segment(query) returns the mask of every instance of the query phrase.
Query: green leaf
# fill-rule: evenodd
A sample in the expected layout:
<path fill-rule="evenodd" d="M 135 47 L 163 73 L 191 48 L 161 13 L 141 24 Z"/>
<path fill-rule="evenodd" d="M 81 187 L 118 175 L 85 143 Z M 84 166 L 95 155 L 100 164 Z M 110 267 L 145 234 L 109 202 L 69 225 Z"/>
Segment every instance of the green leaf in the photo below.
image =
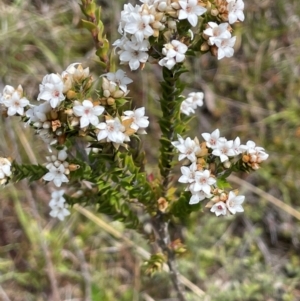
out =
<path fill-rule="evenodd" d="M 97 29 L 97 28 L 96 24 L 93 23 L 89 21 L 82 19 L 81 21 L 82 27 L 87 29 L 92 32 L 93 30 Z"/>

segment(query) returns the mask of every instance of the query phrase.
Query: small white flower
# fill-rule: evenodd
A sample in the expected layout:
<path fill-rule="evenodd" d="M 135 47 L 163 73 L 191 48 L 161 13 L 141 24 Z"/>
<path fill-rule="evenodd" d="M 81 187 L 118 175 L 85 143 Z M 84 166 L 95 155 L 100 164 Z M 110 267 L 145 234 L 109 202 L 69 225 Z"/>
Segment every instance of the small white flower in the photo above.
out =
<path fill-rule="evenodd" d="M 241 145 L 240 144 L 240 139 L 241 138 L 237 137 L 236 138 L 233 142 L 233 144 L 232 148 L 235 154 L 236 155 L 240 155 L 238 154 L 242 153 Z"/>
<path fill-rule="evenodd" d="M 149 41 L 148 40 L 144 40 L 141 42 L 137 41 L 136 37 L 132 36 L 131 40 L 127 40 L 127 41 L 122 47 L 120 51 L 118 51 L 119 57 L 122 63 L 128 63 L 130 67 L 131 70 L 137 70 L 140 66 L 141 63 L 146 63 L 148 59 L 149 56 L 147 52 L 148 50 L 148 46 L 150 47 Z"/>
<path fill-rule="evenodd" d="M 188 100 L 183 100 L 180 107 L 180 112 L 185 115 L 190 116 L 190 114 L 194 114 L 195 112 L 195 110 L 193 108 L 193 103 L 186 101 Z"/>
<path fill-rule="evenodd" d="M 125 117 L 123 117 L 123 121 L 124 120 L 131 118 L 133 119 L 133 122 L 130 127 L 136 131 L 140 134 L 146 134 L 146 132 L 144 129 L 148 127 L 149 123 L 148 118 L 148 116 L 144 116 L 145 114 L 145 109 L 146 108 L 142 107 L 130 112 L 129 110 L 124 112 Z"/>
<path fill-rule="evenodd" d="M 124 28 L 128 22 L 129 19 L 131 15 L 135 13 L 138 14 L 139 14 L 141 10 L 141 6 L 140 5 L 136 5 L 134 6 L 130 3 L 126 4 L 124 4 L 124 8 L 121 12 L 121 19 L 119 24 L 118 31 L 122 36 L 124 32 L 123 33 Z"/>
<path fill-rule="evenodd" d="M 200 16 L 206 12 L 208 10 L 207 9 L 199 5 L 198 4 L 198 0 L 182 0 L 178 2 L 181 7 L 181 10 L 179 10 L 179 14 L 178 18 L 179 20 L 188 19 L 189 23 L 194 27 L 197 25 L 198 21 L 198 16 Z"/>
<path fill-rule="evenodd" d="M 244 212 L 244 210 L 241 204 L 244 202 L 245 196 L 240 195 L 238 196 L 232 191 L 230 191 L 228 197 L 228 198 L 226 202 L 227 209 L 233 214 L 234 214 L 237 212 Z"/>
<path fill-rule="evenodd" d="M 149 24 L 155 21 L 153 20 L 155 19 L 153 15 L 143 15 L 136 13 L 131 13 L 128 18 L 127 22 L 124 28 L 124 31 L 133 35 L 136 37 L 137 41 L 141 42 L 145 39 L 147 39 L 151 36 L 152 36 L 154 32 L 152 28 Z"/>
<path fill-rule="evenodd" d="M 196 171 L 195 174 L 195 182 L 191 184 L 190 189 L 190 190 L 194 195 L 194 192 L 202 191 L 206 194 L 209 195 L 211 191 L 211 185 L 215 184 L 216 182 L 215 178 L 214 178 L 210 176 L 210 172 L 209 170 L 205 170 L 203 171 Z"/>
<path fill-rule="evenodd" d="M 189 159 L 191 162 L 195 162 L 197 159 L 196 154 L 201 151 L 201 150 L 198 139 L 196 138 L 193 140 L 192 141 L 189 137 L 184 140 L 179 134 L 178 137 L 179 141 L 176 141 L 172 142 L 172 145 L 176 148 L 177 148 L 180 153 L 178 160 L 180 161 L 184 159 L 185 158 Z"/>
<path fill-rule="evenodd" d="M 162 49 L 162 54 L 167 56 L 159 61 L 159 65 L 164 66 L 170 70 L 174 67 L 176 63 L 178 63 L 183 62 L 185 58 L 185 54 L 188 49 L 188 47 L 184 44 L 179 41 L 175 40 L 172 40 L 171 43 L 165 44 L 163 50 Z"/>
<path fill-rule="evenodd" d="M 16 114 L 18 114 L 22 116 L 24 113 L 24 106 L 25 108 L 28 104 L 29 106 L 29 100 L 24 97 L 21 98 L 19 93 L 16 91 L 14 91 L 11 96 L 12 97 L 6 98 L 4 98 L 2 102 L 8 109 L 7 114 L 9 115 L 7 116 L 12 116 Z"/>
<path fill-rule="evenodd" d="M 98 141 L 105 139 L 106 139 L 107 142 L 113 142 L 119 144 L 123 143 L 125 141 L 126 137 L 124 133 L 125 129 L 125 128 L 120 121 L 119 118 L 115 117 L 117 118 L 105 120 L 107 121 L 105 122 L 99 123 L 96 127 L 100 130 L 97 136 Z"/>
<path fill-rule="evenodd" d="M 235 36 L 227 39 L 215 39 L 215 44 L 218 48 L 218 60 L 219 60 L 225 57 L 232 57 L 234 53 L 234 49 L 233 48 L 236 41 L 236 37 Z"/>
<path fill-rule="evenodd" d="M 33 106 L 28 110 L 26 112 L 26 117 L 30 118 L 29 119 L 28 122 L 31 123 L 35 123 L 40 122 L 38 123 L 41 125 L 36 127 L 41 127 L 43 122 L 47 121 L 47 117 L 46 115 L 50 112 L 52 108 L 51 109 L 50 103 L 46 102 L 37 106 Z"/>
<path fill-rule="evenodd" d="M 65 174 L 66 169 L 65 168 L 63 164 L 61 164 L 57 167 L 56 167 L 52 164 L 49 169 L 49 172 L 43 176 L 43 179 L 46 181 L 53 181 L 53 182 L 56 187 L 60 187 L 63 182 L 65 183 L 69 182 L 69 181 Z"/>
<path fill-rule="evenodd" d="M 37 99 L 38 101 L 42 99 L 49 102 L 52 108 L 55 108 L 60 105 L 61 101 L 65 99 L 65 97 L 63 94 L 64 84 L 60 76 L 57 75 L 52 73 L 47 75 L 43 78 L 42 84 L 40 84 L 40 92 Z"/>
<path fill-rule="evenodd" d="M 207 133 L 202 133 L 202 136 L 206 142 L 206 146 L 213 149 L 217 148 L 218 144 L 218 141 L 220 137 L 220 133 L 219 129 L 214 130 L 211 134 Z"/>
<path fill-rule="evenodd" d="M 0 157 L 0 185 L 3 184 L 5 184 L 7 180 L 7 177 L 10 177 L 12 173 L 11 170 L 11 162 L 6 158 Z"/>
<path fill-rule="evenodd" d="M 215 216 L 226 215 L 227 211 L 226 206 L 224 202 L 219 202 L 215 204 L 211 207 L 210 211 L 215 213 L 217 215 Z"/>
<path fill-rule="evenodd" d="M 189 166 L 190 167 L 183 166 L 181 167 L 181 171 L 182 175 L 178 180 L 178 182 L 183 183 L 190 183 L 188 184 L 195 182 L 195 173 L 197 170 L 197 166 L 196 161 Z"/>
<path fill-rule="evenodd" d="M 217 148 L 214 149 L 212 153 L 215 157 L 216 156 L 220 157 L 221 162 L 223 162 L 227 161 L 229 156 L 235 156 L 235 153 L 233 149 L 233 140 L 227 141 L 226 138 L 222 137 L 223 138 L 219 138 Z"/>
<path fill-rule="evenodd" d="M 190 94 L 189 92 L 187 99 L 186 97 L 186 101 L 191 103 L 192 104 L 192 108 L 195 109 L 198 107 L 201 107 L 203 104 L 203 99 L 204 95 L 203 92 L 191 92 Z"/>
<path fill-rule="evenodd" d="M 205 198 L 209 198 L 213 195 L 209 194 L 206 194 L 204 191 L 200 190 L 202 191 L 194 192 L 193 193 L 190 199 L 189 204 L 191 205 L 196 204 L 205 199 Z"/>
<path fill-rule="evenodd" d="M 106 77 L 107 77 L 108 80 L 113 82 L 117 84 L 122 91 L 127 92 L 127 85 L 133 82 L 130 78 L 127 77 L 125 72 L 122 70 L 120 69 L 115 72 L 116 73 L 110 72 L 102 75 Z"/>
<path fill-rule="evenodd" d="M 227 0 L 228 4 L 227 8 L 228 10 L 228 18 L 230 25 L 238 21 L 236 20 L 244 21 L 244 14 L 243 12 L 244 8 L 244 4 L 243 0 Z"/>
<path fill-rule="evenodd" d="M 91 124 L 95 126 L 99 123 L 99 119 L 98 116 L 99 116 L 105 111 L 104 107 L 100 106 L 94 106 L 92 102 L 89 100 L 84 100 L 82 103 L 78 102 L 76 104 L 73 108 L 73 113 L 74 111 L 75 116 L 80 117 L 80 127 L 83 128 Z"/>
<path fill-rule="evenodd" d="M 228 30 L 228 23 L 224 23 L 218 24 L 214 22 L 208 22 L 209 27 L 203 31 L 204 34 L 208 36 L 209 36 L 209 44 L 214 46 L 216 39 L 227 39 L 231 37 L 231 33 Z"/>
<path fill-rule="evenodd" d="M 60 190 L 58 191 L 54 191 L 51 195 L 51 199 L 49 203 L 50 208 L 52 209 L 49 214 L 53 217 L 57 217 L 58 219 L 62 221 L 66 216 L 70 215 L 70 211 L 66 208 L 65 199 L 63 198 L 64 190 Z"/>

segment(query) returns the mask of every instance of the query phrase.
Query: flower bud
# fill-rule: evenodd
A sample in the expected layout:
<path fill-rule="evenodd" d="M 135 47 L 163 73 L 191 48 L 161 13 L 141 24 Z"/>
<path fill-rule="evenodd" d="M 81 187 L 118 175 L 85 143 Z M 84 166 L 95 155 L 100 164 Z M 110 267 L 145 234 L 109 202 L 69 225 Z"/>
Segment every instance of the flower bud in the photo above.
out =
<path fill-rule="evenodd" d="M 120 98 L 124 96 L 124 92 L 122 90 L 118 90 L 114 92 L 112 96 L 115 98 Z"/>
<path fill-rule="evenodd" d="M 70 89 L 67 93 L 67 98 L 69 99 L 73 99 L 77 98 L 77 95 L 75 91 L 71 90 Z"/>
<path fill-rule="evenodd" d="M 159 2 L 157 9 L 162 12 L 164 12 L 167 8 L 167 3 L 165 2 L 161 2 L 160 4 Z"/>
<path fill-rule="evenodd" d="M 76 164 L 70 164 L 68 168 L 69 168 L 70 171 L 74 171 L 79 169 L 80 167 L 80 165 Z"/>
<path fill-rule="evenodd" d="M 173 2 L 172 4 L 171 2 L 171 7 L 176 10 L 182 9 L 181 8 L 181 7 L 179 3 L 177 2 Z"/>
<path fill-rule="evenodd" d="M 220 194 L 220 200 L 224 202 L 228 199 L 228 198 L 227 194 L 223 192 L 223 193 Z"/>
<path fill-rule="evenodd" d="M 219 12 L 215 7 L 213 10 L 212 8 L 210 12 L 212 16 L 216 16 L 220 13 Z"/>
<path fill-rule="evenodd" d="M 209 46 L 207 42 L 205 42 L 200 46 L 200 50 L 204 52 L 205 52 L 209 50 Z"/>
<path fill-rule="evenodd" d="M 115 99 L 111 97 L 110 96 L 107 100 L 107 104 L 110 105 L 114 105 L 115 103 Z"/>
<path fill-rule="evenodd" d="M 107 98 L 110 96 L 110 91 L 108 90 L 104 90 L 103 92 L 103 96 Z"/>
<path fill-rule="evenodd" d="M 161 212 L 165 212 L 168 207 L 168 203 L 166 199 L 162 197 L 160 197 L 157 202 L 158 204 L 158 208 Z"/>
<path fill-rule="evenodd" d="M 107 78 L 103 77 L 102 78 L 102 86 L 103 90 L 109 90 L 110 83 L 109 82 Z"/>

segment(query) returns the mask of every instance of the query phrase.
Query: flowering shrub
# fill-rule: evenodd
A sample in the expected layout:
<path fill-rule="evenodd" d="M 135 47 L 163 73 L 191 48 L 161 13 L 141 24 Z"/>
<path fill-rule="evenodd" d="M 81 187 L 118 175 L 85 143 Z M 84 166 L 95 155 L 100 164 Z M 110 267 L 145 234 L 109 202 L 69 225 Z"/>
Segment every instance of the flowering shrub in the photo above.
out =
<path fill-rule="evenodd" d="M 244 4 L 242 0 L 143 0 L 140 5 L 125 4 L 121 15 L 118 32 L 123 36 L 112 44 L 113 50 L 104 34 L 104 27 L 101 21 L 101 11 L 92 0 L 82 0 L 81 10 L 87 18 L 82 21 L 83 26 L 91 32 L 97 49 L 96 54 L 103 71 L 99 76 L 100 81 L 94 81 L 88 67 L 84 68 L 81 63 L 73 63 L 60 74 L 46 74 L 39 87 L 38 105 L 27 99 L 22 87 L 5 86 L 0 99 L 2 114 L 8 118 L 16 115 L 39 136 L 48 146 L 50 154 L 43 165 L 21 165 L 10 158 L 0 158 L 0 185 L 27 178 L 31 181 L 40 180 L 45 183 L 53 182 L 53 186 L 64 189 L 52 191 L 50 204 L 50 216 L 63 220 L 70 214 L 70 207 L 76 203 L 95 206 L 96 210 L 123 222 L 130 228 L 143 232 L 143 222 L 139 217 L 137 207 L 150 216 L 152 227 L 150 236 L 154 235 L 171 271 L 171 277 L 180 300 L 186 300 L 179 281 L 168 229 L 168 223 L 173 217 L 184 218 L 205 203 L 208 209 L 217 216 L 233 214 L 244 211 L 242 204 L 246 198 L 234 190 L 229 190 L 228 176 L 233 172 L 250 172 L 258 169 L 268 155 L 262 147 L 256 146 L 252 140 L 242 145 L 238 136 L 233 141 L 221 136 L 218 128 L 211 133 L 202 133 L 203 142 L 196 138 L 183 138 L 192 114 L 203 104 L 204 94 L 200 92 L 192 92 L 183 97 L 184 86 L 179 77 L 186 71 L 185 61 L 190 57 L 209 52 L 218 59 L 233 56 L 236 38 L 231 25 L 244 20 Z M 140 135 L 144 135 L 151 121 L 146 115 L 145 107 L 133 109 L 128 87 L 132 81 L 122 69 L 114 70 L 112 59 L 114 54 L 119 58 L 121 65 L 128 65 L 131 70 L 144 69 L 147 62 L 162 67 L 161 95 L 160 100 L 162 115 L 158 120 L 161 130 L 159 164 L 160 175 L 155 178 L 147 173 Z M 176 153 L 180 153 L 178 159 L 182 162 L 181 175 L 177 181 L 184 184 L 185 188 L 171 179 Z M 155 255 L 146 264 L 149 274 L 158 268 L 157 260 L 161 261 L 163 257 Z"/>

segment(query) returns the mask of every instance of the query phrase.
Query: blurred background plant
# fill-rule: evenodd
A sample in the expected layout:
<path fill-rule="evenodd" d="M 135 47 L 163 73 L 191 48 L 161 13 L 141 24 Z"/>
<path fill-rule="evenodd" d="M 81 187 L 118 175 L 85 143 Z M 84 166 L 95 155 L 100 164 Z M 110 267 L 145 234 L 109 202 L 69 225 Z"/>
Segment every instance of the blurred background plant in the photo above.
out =
<path fill-rule="evenodd" d="M 245 4 L 245 23 L 235 29 L 237 40 L 234 57 L 219 62 L 208 54 L 189 61 L 191 71 L 184 78 L 188 85 L 186 93 L 197 90 L 205 93 L 205 107 L 198 111 L 190 132 L 192 136 L 218 128 L 229 140 L 239 135 L 242 141 L 253 140 L 266 149 L 270 156 L 263 169 L 247 177 L 232 177 L 232 186 L 239 189 L 246 197 L 245 214 L 220 219 L 200 212 L 194 213 L 182 224 L 174 224 L 174 237 L 182 240 L 188 251 L 179 257 L 180 272 L 201 289 L 189 285 L 187 300 L 257 300 L 300 301 L 300 201 L 300 141 L 300 79 L 300 46 L 298 34 L 300 27 L 300 9 L 297 0 L 254 0 Z M 157 273 L 150 278 L 141 271 L 142 261 L 148 257 L 149 246 L 138 236 L 124 229 L 123 225 L 91 212 L 78 206 L 73 209 L 71 217 L 63 224 L 49 217 L 48 201 L 50 193 L 47 188 L 24 181 L 1 190 L 0 229 L 0 300 L 133 300 L 170 300 L 171 286 L 165 273 Z M 90 33 L 80 25 L 81 13 L 77 1 L 16 0 L 0 2 L 0 91 L 6 84 L 23 85 L 29 99 L 37 98 L 39 84 L 46 73 L 63 71 L 71 62 L 80 62 L 98 76 L 99 72 Z M 0 123 L 0 155 L 13 157 L 24 163 L 41 161 L 47 151 L 43 142 L 37 142 L 31 131 L 17 122 L 3 119 Z M 133 73 L 127 71 L 128 76 L 137 80 L 130 87 L 137 106 L 144 105 L 152 121 L 158 114 L 159 70 L 154 65 Z M 107 35 L 111 42 L 117 38 L 116 30 L 123 1 L 102 1 L 97 2 L 103 7 L 103 15 Z M 149 170 L 155 173 L 158 144 L 158 126 L 153 122 L 144 140 Z"/>

